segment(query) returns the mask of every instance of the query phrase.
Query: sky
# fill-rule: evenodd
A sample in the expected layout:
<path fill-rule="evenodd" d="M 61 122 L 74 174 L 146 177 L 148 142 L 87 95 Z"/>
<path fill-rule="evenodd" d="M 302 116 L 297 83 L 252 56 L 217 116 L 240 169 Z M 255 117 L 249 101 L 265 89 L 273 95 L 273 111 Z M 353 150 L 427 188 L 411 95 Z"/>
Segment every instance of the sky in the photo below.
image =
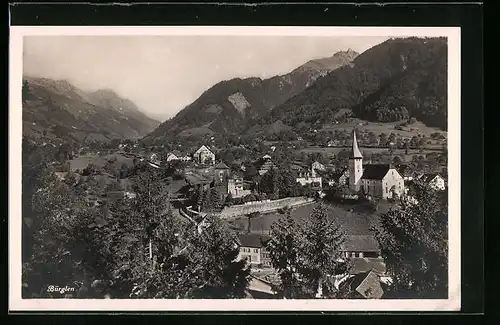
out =
<path fill-rule="evenodd" d="M 351 49 L 360 53 L 388 39 L 384 37 L 275 36 L 99 36 L 45 36 L 25 36 L 23 51 L 23 74 L 27 76 L 66 80 L 82 90 L 89 91 L 106 88 L 112 89 L 121 96 L 131 100 L 147 115 L 162 121 L 173 116 L 179 111 L 194 101 L 206 90 L 218 82 L 238 77 L 258 77 L 265 78 L 285 74 L 312 59 L 328 57 L 339 51 Z"/>

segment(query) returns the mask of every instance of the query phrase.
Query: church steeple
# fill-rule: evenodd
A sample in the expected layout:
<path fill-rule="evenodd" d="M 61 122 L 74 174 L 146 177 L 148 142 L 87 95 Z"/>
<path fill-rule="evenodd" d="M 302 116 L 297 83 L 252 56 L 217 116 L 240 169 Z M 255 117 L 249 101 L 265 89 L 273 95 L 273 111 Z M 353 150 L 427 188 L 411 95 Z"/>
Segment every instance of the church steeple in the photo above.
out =
<path fill-rule="evenodd" d="M 355 128 L 353 128 L 352 135 L 352 147 L 349 159 L 363 158 L 363 157 L 358 147 L 356 136 Z"/>

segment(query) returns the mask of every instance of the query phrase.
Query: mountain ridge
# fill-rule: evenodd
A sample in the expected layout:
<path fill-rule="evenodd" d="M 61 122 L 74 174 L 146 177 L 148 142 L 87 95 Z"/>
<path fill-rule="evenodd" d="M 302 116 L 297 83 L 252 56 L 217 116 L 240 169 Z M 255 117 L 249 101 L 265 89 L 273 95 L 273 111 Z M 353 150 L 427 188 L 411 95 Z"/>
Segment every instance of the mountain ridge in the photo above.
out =
<path fill-rule="evenodd" d="M 266 114 L 274 107 L 278 105 L 307 88 L 314 82 L 328 73 L 348 63 L 359 54 L 351 50 L 334 53 L 331 57 L 311 60 L 283 75 L 278 75 L 264 79 L 258 77 L 236 78 L 220 81 L 205 91 L 192 103 L 188 105 L 174 116 L 163 123 L 145 138 L 176 135 L 185 136 L 192 136 L 215 133 L 241 133 L 251 125 L 253 121 Z"/>
<path fill-rule="evenodd" d="M 48 78 L 24 75 L 23 80 L 23 136 L 42 139 L 81 142 L 88 140 L 97 140 L 104 141 L 116 138 L 140 138 L 152 131 L 160 123 L 146 115 L 130 100 L 120 96 L 114 91 L 110 89 L 99 90 L 92 92 L 86 92 L 78 88 L 66 80 L 56 80 Z"/>

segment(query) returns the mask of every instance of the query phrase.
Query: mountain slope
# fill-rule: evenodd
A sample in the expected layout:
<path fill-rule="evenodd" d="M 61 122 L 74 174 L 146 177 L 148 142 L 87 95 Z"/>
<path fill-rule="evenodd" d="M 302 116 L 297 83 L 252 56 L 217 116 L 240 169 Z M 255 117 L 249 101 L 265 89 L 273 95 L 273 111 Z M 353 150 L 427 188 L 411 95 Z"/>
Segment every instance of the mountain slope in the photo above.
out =
<path fill-rule="evenodd" d="M 66 81 L 43 78 L 23 77 L 23 136 L 52 140 L 57 139 L 67 141 L 82 142 L 86 140 L 107 140 L 115 138 L 140 138 L 155 128 L 159 123 L 140 112 L 135 104 L 128 100 L 121 98 L 113 91 L 105 90 L 89 93 L 82 91 Z"/>
<path fill-rule="evenodd" d="M 213 133 L 233 134 L 242 132 L 262 116 L 267 114 L 271 109 L 304 90 L 319 78 L 340 67 L 348 64 L 359 54 L 351 50 L 338 52 L 330 57 L 310 61 L 287 74 L 266 79 L 257 78 L 235 79 L 220 82 L 206 91 L 194 102 L 182 110 L 173 118 L 166 121 L 147 137 L 154 138 L 162 136 L 173 136 L 177 135 L 184 136 L 201 135 Z"/>
<path fill-rule="evenodd" d="M 362 119 L 381 122 L 396 121 L 410 117 L 415 117 L 428 125 L 446 128 L 447 104 L 447 46 L 445 38 L 408 38 L 404 39 L 391 39 L 372 48 L 357 56 L 352 65 L 341 67 L 315 82 L 312 86 L 273 109 L 268 116 L 258 121 L 262 124 L 270 124 L 279 120 L 290 126 L 294 126 L 302 122 L 309 123 L 319 122 L 324 123 L 332 122 L 339 109 L 351 109 L 356 116 Z"/>

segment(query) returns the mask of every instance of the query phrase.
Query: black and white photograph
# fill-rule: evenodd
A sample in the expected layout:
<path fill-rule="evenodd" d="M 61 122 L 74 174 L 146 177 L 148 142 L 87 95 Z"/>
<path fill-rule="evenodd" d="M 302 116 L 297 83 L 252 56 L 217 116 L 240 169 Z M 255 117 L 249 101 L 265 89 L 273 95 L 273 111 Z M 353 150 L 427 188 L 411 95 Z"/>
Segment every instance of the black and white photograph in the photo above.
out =
<path fill-rule="evenodd" d="M 9 220 L 11 306 L 24 310 L 421 310 L 460 310 L 460 28 L 377 27 L 226 27 L 11 27 L 10 124 L 10 189 Z"/>

